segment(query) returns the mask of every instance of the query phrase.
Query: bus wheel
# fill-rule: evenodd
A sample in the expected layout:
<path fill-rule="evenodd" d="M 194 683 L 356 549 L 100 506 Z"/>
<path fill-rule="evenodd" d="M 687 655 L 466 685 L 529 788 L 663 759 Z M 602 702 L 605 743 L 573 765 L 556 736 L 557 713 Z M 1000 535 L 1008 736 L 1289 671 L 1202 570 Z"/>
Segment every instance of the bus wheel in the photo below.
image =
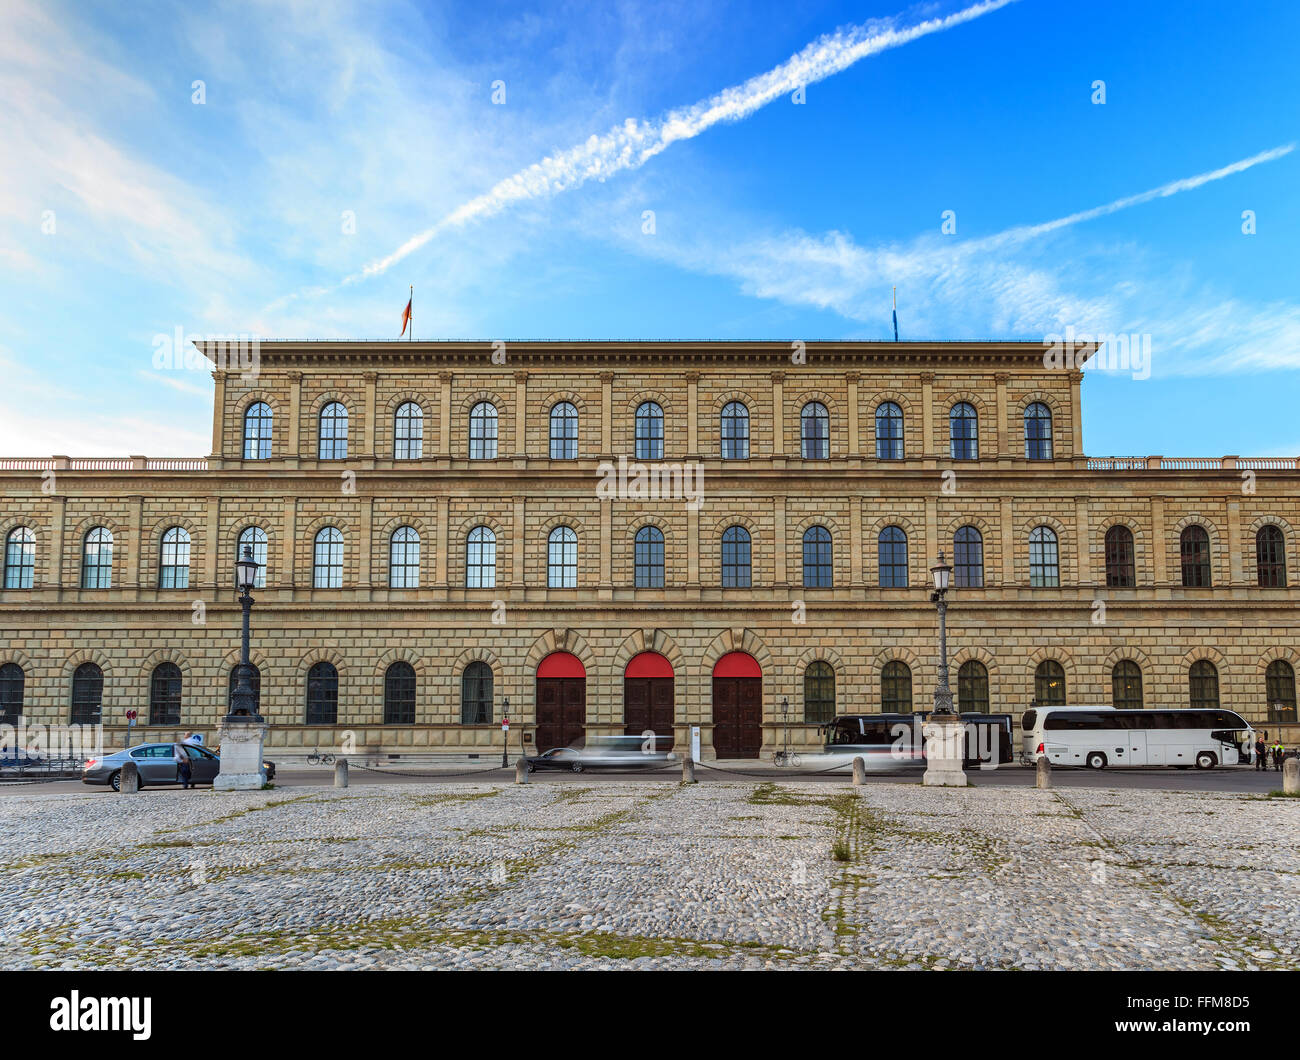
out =
<path fill-rule="evenodd" d="M 1107 764 L 1107 758 L 1102 752 L 1092 752 L 1087 756 L 1086 763 L 1089 769 L 1099 770 L 1104 769 Z"/>
<path fill-rule="evenodd" d="M 1203 770 L 1213 769 L 1217 763 L 1217 757 L 1212 753 L 1203 751 L 1198 754 L 1196 758 L 1196 767 Z"/>

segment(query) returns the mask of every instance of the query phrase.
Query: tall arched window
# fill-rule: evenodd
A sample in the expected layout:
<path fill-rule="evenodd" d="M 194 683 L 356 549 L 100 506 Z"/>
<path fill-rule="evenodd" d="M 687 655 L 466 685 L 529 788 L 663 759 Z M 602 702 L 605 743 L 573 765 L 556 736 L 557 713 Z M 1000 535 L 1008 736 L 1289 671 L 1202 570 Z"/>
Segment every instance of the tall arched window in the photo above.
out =
<path fill-rule="evenodd" d="M 1051 412 L 1047 405 L 1041 402 L 1033 402 L 1026 407 L 1024 414 L 1025 458 L 1033 460 L 1048 460 L 1052 458 L 1052 433 Z"/>
<path fill-rule="evenodd" d="M 887 526 L 881 530 L 878 536 L 878 561 L 879 583 L 880 587 L 903 588 L 908 587 L 908 567 L 907 538 L 905 533 L 899 526 Z"/>
<path fill-rule="evenodd" d="M 1219 688 L 1217 668 L 1212 662 L 1202 659 L 1193 663 L 1189 669 L 1189 691 L 1190 707 L 1194 709 L 1219 708 Z"/>
<path fill-rule="evenodd" d="M 269 459 L 272 454 L 272 438 L 273 418 L 270 406 L 264 402 L 255 402 L 246 409 L 244 417 L 244 459 Z"/>
<path fill-rule="evenodd" d="M 469 425 L 469 458 L 473 460 L 496 459 L 498 450 L 498 411 L 492 403 L 484 401 L 475 404 L 471 409 Z"/>
<path fill-rule="evenodd" d="M 260 669 L 257 665 L 250 662 L 249 667 L 249 682 L 253 691 L 255 712 L 260 714 Z M 233 704 L 233 695 L 238 683 L 238 663 L 230 668 L 228 679 L 228 710 Z"/>
<path fill-rule="evenodd" d="M 7 536 L 5 548 L 3 585 L 5 589 L 32 589 L 34 582 L 35 554 L 35 534 L 29 527 L 20 526 L 11 530 Z"/>
<path fill-rule="evenodd" d="M 727 528 L 722 535 L 721 544 L 721 583 L 723 588 L 749 588 L 751 584 L 751 540 L 749 532 L 742 526 L 736 525 Z"/>
<path fill-rule="evenodd" d="M 182 527 L 172 527 L 163 534 L 161 541 L 159 577 L 159 589 L 187 589 L 188 585 L 191 540 L 188 531 Z"/>
<path fill-rule="evenodd" d="M 829 663 L 822 660 L 816 660 L 807 665 L 804 675 L 804 723 L 822 725 L 834 721 L 836 714 L 835 689 L 835 677 L 833 668 Z"/>
<path fill-rule="evenodd" d="M 570 402 L 562 401 L 551 407 L 549 421 L 549 454 L 551 459 L 573 460 L 578 457 L 578 415 L 576 407 Z"/>
<path fill-rule="evenodd" d="M 1029 535 L 1029 558 L 1030 586 L 1035 587 L 1059 587 L 1059 564 L 1058 541 L 1055 532 L 1049 527 L 1040 525 L 1034 528 Z"/>
<path fill-rule="evenodd" d="M 1258 585 L 1262 587 L 1283 587 L 1287 586 L 1284 536 L 1280 528 L 1272 524 L 1266 524 L 1257 532 L 1256 539 L 1257 577 Z"/>
<path fill-rule="evenodd" d="M 16 727 L 23 712 L 25 677 L 22 667 L 16 663 L 6 663 L 0 666 L 0 723 Z"/>
<path fill-rule="evenodd" d="M 314 541 L 313 587 L 330 589 L 341 588 L 343 583 L 344 538 L 342 533 L 337 527 L 327 526 L 319 530 Z"/>
<path fill-rule="evenodd" d="M 746 405 L 738 401 L 731 401 L 724 406 L 721 413 L 720 433 L 721 459 L 747 459 L 749 455 L 749 412 Z"/>
<path fill-rule="evenodd" d="M 984 583 L 983 546 L 980 531 L 975 526 L 965 526 L 958 529 L 954 535 L 953 585 L 957 588 L 973 588 L 982 587 Z"/>
<path fill-rule="evenodd" d="M 81 584 L 83 589 L 106 589 L 111 587 L 112 577 L 113 535 L 107 527 L 95 527 L 86 534 L 83 549 L 82 580 Z"/>
<path fill-rule="evenodd" d="M 548 551 L 547 584 L 549 588 L 577 588 L 577 536 L 575 531 L 567 526 L 558 526 L 551 531 L 548 538 Z"/>
<path fill-rule="evenodd" d="M 1137 663 L 1131 660 L 1120 660 L 1112 669 L 1112 706 L 1117 709 L 1142 709 L 1142 676 L 1140 668 Z"/>
<path fill-rule="evenodd" d="M 958 668 L 958 711 L 965 713 L 989 713 L 989 688 L 988 673 L 985 665 L 977 660 L 968 660 Z"/>
<path fill-rule="evenodd" d="M 183 678 L 180 668 L 173 662 L 164 662 L 155 667 L 152 673 L 150 684 L 150 702 L 149 725 L 172 726 L 179 725 L 181 721 L 181 705 Z"/>
<path fill-rule="evenodd" d="M 883 665 L 881 677 L 881 709 L 883 713 L 910 713 L 912 709 L 912 676 L 909 667 L 903 661 L 893 660 Z"/>
<path fill-rule="evenodd" d="M 394 531 L 390 540 L 390 552 L 389 583 L 391 588 L 415 588 L 419 587 L 420 561 L 420 535 L 412 526 L 401 526 Z"/>
<path fill-rule="evenodd" d="M 422 458 L 423 424 L 423 410 L 417 402 L 403 402 L 396 410 L 394 421 L 394 459 L 409 460 Z"/>
<path fill-rule="evenodd" d="M 970 403 L 962 401 L 953 405 L 950 411 L 950 457 L 955 460 L 977 460 L 979 455 L 978 444 L 978 418 L 975 408 Z"/>
<path fill-rule="evenodd" d="M 801 454 L 804 459 L 827 459 L 829 455 L 829 415 L 825 406 L 819 402 L 813 401 L 805 404 L 801 412 Z"/>
<path fill-rule="evenodd" d="M 652 525 L 642 526 L 636 533 L 634 540 L 634 582 L 636 588 L 663 588 L 665 581 L 665 561 L 664 538 L 662 531 Z"/>
<path fill-rule="evenodd" d="M 312 665 L 308 673 L 306 695 L 305 723 L 309 725 L 331 725 L 337 723 L 338 683 L 338 674 L 334 665 L 324 660 Z"/>
<path fill-rule="evenodd" d="M 1269 721 L 1276 723 L 1294 723 L 1297 719 L 1297 701 L 1294 668 L 1286 660 L 1273 660 L 1266 669 L 1266 695 Z"/>
<path fill-rule="evenodd" d="M 903 417 L 901 408 L 894 402 L 887 401 L 881 403 L 877 408 L 875 416 L 876 450 L 877 459 L 887 460 L 903 459 L 904 453 Z"/>
<path fill-rule="evenodd" d="M 384 677 L 384 725 L 410 725 L 415 723 L 416 683 L 416 675 L 412 666 L 404 661 L 396 661 L 387 667 Z"/>
<path fill-rule="evenodd" d="M 468 533 L 466 544 L 466 588 L 495 588 L 496 560 L 496 540 L 494 532 L 486 526 L 477 526 Z"/>
<path fill-rule="evenodd" d="M 661 406 L 654 402 L 648 401 L 640 403 L 635 414 L 635 457 L 639 460 L 661 460 L 664 454 L 664 415 Z"/>
<path fill-rule="evenodd" d="M 808 528 L 803 535 L 803 587 L 808 588 L 828 588 L 832 586 L 832 540 L 830 532 L 823 526 L 816 525 Z"/>
<path fill-rule="evenodd" d="M 468 664 L 463 671 L 461 687 L 461 725 L 489 725 L 493 719 L 493 673 L 489 665 L 481 661 L 476 661 Z"/>
<path fill-rule="evenodd" d="M 73 674 L 70 724 L 100 724 L 102 713 L 103 675 L 99 666 L 90 662 L 79 665 Z"/>
<path fill-rule="evenodd" d="M 330 402 L 321 409 L 319 421 L 318 455 L 320 459 L 327 460 L 345 459 L 348 454 L 348 411 L 341 402 Z"/>
<path fill-rule="evenodd" d="M 253 525 L 242 530 L 238 539 L 236 553 L 236 558 L 242 557 L 246 546 L 252 549 L 253 558 L 259 565 L 255 577 L 254 588 L 264 588 L 266 584 L 267 543 L 268 539 L 265 531 L 261 527 Z"/>
<path fill-rule="evenodd" d="M 1135 587 L 1135 556 L 1133 535 L 1127 527 L 1120 525 L 1113 525 L 1106 531 L 1104 542 L 1106 573 L 1106 586 L 1111 587 Z"/>
<path fill-rule="evenodd" d="M 1182 585 L 1186 587 L 1206 587 L 1211 585 L 1211 575 L 1208 531 L 1197 523 L 1184 528 L 1180 536 Z"/>
<path fill-rule="evenodd" d="M 1035 673 L 1034 698 L 1039 706 L 1062 706 L 1066 704 L 1066 684 L 1064 667 L 1056 660 L 1045 660 L 1037 666 Z"/>

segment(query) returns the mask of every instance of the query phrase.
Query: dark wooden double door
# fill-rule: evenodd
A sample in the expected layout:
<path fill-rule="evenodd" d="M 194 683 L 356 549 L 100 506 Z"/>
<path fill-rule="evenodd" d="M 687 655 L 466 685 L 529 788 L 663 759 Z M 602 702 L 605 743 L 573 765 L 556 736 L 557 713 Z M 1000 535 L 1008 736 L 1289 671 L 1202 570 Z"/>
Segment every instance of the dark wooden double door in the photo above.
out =
<path fill-rule="evenodd" d="M 639 736 L 648 729 L 656 733 L 655 751 L 671 751 L 675 741 L 674 680 L 671 676 L 658 678 L 625 678 L 624 693 L 625 734 Z"/>
<path fill-rule="evenodd" d="M 762 677 L 713 677 L 713 744 L 718 758 L 759 758 L 762 742 Z"/>
<path fill-rule="evenodd" d="M 585 678 L 537 678 L 537 722 L 535 738 L 538 753 L 557 747 L 580 745 L 585 741 Z"/>

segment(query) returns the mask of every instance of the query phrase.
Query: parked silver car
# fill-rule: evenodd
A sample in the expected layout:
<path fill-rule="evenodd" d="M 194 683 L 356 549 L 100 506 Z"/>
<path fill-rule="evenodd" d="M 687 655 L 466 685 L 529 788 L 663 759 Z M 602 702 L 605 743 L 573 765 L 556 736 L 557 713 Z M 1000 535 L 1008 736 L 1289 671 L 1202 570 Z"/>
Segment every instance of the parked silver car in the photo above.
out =
<path fill-rule="evenodd" d="M 151 743 L 139 745 L 101 757 L 88 759 L 82 769 L 82 782 L 88 784 L 108 785 L 115 791 L 120 790 L 120 776 L 122 767 L 129 758 L 136 762 L 141 785 L 180 784 L 174 743 Z M 219 772 L 220 764 L 219 756 L 207 748 L 193 744 L 184 746 L 190 759 L 192 784 L 211 784 Z M 263 762 L 268 781 L 274 777 L 275 763 Z"/>

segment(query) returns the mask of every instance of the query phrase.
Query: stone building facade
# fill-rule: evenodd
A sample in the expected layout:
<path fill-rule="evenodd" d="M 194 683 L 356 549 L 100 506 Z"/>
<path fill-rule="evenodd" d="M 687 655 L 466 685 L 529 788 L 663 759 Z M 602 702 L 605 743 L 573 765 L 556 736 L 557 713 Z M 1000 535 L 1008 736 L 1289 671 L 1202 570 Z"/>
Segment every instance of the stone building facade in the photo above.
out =
<path fill-rule="evenodd" d="M 1021 713 L 1032 700 L 1176 706 L 1216 703 L 1293 742 L 1300 624 L 1295 611 L 1300 480 L 1296 458 L 1087 458 L 1082 451 L 1081 371 L 1046 367 L 1042 345 L 1029 343 L 469 343 L 263 342 L 255 375 L 224 365 L 217 347 L 212 452 L 206 459 L 0 459 L 0 534 L 6 561 L 0 600 L 0 708 L 44 724 L 99 717 L 117 743 L 129 708 L 149 736 L 213 727 L 225 710 L 240 622 L 232 568 L 241 540 L 256 544 L 267 584 L 255 592 L 253 654 L 273 747 L 355 746 L 383 751 L 500 748 L 503 713 L 530 746 L 651 727 L 680 741 L 699 724 L 707 755 L 768 755 L 785 737 L 809 747 L 829 715 L 929 707 L 936 679 L 936 619 L 928 569 L 942 553 L 958 563 L 948 613 L 951 674 L 961 708 Z"/>

